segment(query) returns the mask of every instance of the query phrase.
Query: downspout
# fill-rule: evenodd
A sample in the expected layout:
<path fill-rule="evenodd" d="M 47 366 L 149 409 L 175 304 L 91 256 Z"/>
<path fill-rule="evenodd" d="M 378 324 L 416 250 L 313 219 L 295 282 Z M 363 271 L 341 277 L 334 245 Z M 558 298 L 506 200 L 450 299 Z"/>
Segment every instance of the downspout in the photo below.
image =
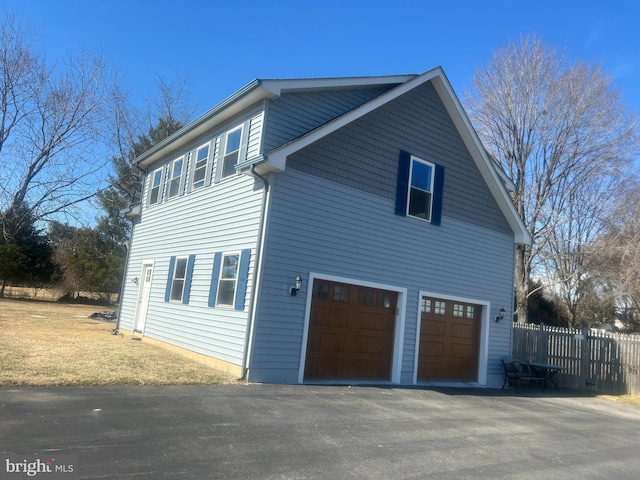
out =
<path fill-rule="evenodd" d="M 266 218 L 265 214 L 270 190 L 270 185 L 267 179 L 255 171 L 255 165 L 250 165 L 250 173 L 253 177 L 262 181 L 264 185 L 264 190 L 262 200 L 259 227 L 256 245 L 256 249 L 254 267 L 254 277 L 251 291 L 247 324 L 241 369 L 242 374 L 238 381 L 245 381 L 247 376 L 248 368 L 247 369 L 248 355 L 252 335 L 253 319 L 255 310 L 256 292 L 258 288 L 258 282 L 259 276 L 262 245 L 264 239 Z"/>

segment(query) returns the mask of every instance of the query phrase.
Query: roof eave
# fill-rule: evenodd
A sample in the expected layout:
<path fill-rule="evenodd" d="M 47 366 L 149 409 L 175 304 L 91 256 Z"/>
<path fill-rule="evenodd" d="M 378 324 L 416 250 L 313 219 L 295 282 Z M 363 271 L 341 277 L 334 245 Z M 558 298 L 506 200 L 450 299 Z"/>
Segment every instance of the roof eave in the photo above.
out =
<path fill-rule="evenodd" d="M 146 168 L 166 154 L 169 145 L 173 151 L 187 144 L 217 125 L 229 119 L 263 100 L 276 98 L 284 92 L 307 91 L 368 86 L 375 86 L 404 83 L 416 75 L 395 75 L 391 76 L 353 77 L 295 79 L 286 80 L 266 79 L 258 79 L 254 80 L 190 123 L 139 156 L 136 161 L 140 167 Z"/>
<path fill-rule="evenodd" d="M 260 88 L 262 81 L 257 78 L 187 125 L 154 146 L 139 156 L 136 161 L 139 166 L 145 168 L 163 156 L 170 145 L 172 150 L 183 146 L 217 125 L 240 113 L 247 108 L 263 99 L 273 97 L 272 93 Z"/>

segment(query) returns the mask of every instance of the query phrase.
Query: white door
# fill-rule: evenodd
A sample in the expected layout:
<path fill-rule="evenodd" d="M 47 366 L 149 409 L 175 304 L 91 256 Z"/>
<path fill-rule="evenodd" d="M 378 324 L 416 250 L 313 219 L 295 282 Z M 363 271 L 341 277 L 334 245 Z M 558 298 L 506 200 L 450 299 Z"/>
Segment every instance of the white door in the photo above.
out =
<path fill-rule="evenodd" d="M 134 331 L 143 333 L 146 319 L 149 300 L 153 267 L 152 263 L 143 265 L 141 278 L 142 278 L 138 296 L 138 303 L 136 311 L 136 315 L 134 325 Z"/>

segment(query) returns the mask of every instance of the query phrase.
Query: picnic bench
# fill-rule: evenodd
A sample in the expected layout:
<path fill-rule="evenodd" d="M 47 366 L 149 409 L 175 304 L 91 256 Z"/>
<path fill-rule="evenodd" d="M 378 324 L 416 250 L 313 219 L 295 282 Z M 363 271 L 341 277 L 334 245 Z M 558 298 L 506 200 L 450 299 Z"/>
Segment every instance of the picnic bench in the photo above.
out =
<path fill-rule="evenodd" d="M 507 384 L 513 385 L 516 389 L 516 392 L 519 393 L 519 385 L 526 385 L 537 384 L 541 385 L 543 393 L 545 391 L 546 383 L 546 377 L 537 375 L 532 370 L 529 363 L 509 358 L 503 358 L 502 361 L 504 373 L 504 381 L 502 387 L 503 390 Z"/>

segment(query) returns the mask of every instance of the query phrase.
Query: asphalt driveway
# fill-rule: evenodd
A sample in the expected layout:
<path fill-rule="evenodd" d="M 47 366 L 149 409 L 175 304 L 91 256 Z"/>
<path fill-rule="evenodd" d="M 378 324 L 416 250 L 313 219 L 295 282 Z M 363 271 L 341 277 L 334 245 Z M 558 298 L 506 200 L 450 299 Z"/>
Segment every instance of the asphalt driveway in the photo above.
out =
<path fill-rule="evenodd" d="M 256 385 L 231 385 L 203 387 L 100 387 L 0 388 L 0 479 L 7 455 L 77 455 L 76 478 L 125 479 L 419 479 L 637 479 L 640 475 L 640 408 L 592 398 L 532 391 L 521 393 L 488 390 Z"/>

